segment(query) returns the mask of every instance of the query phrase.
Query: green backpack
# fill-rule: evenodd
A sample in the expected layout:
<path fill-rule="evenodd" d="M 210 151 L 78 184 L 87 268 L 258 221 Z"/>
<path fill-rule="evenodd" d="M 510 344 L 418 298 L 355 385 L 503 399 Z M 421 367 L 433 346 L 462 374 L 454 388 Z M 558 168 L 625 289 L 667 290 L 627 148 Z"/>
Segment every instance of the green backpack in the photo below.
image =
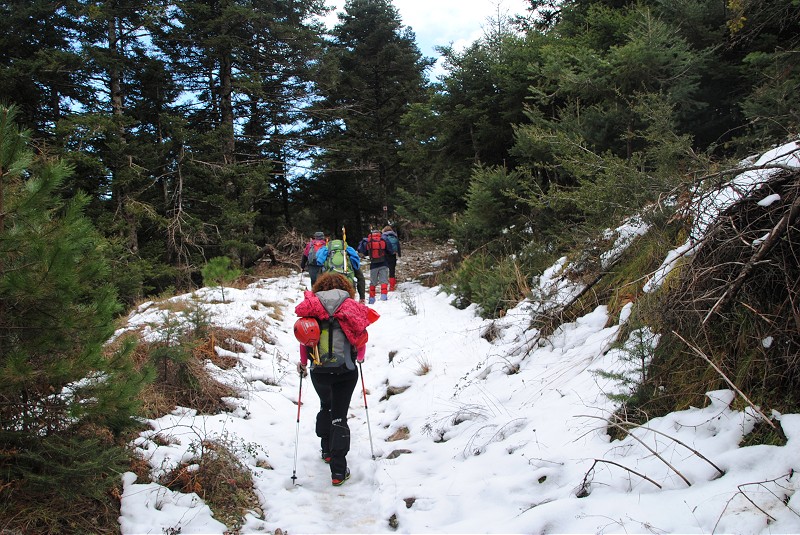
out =
<path fill-rule="evenodd" d="M 328 243 L 328 254 L 323 265 L 323 271 L 340 273 L 346 276 L 355 289 L 355 275 L 346 251 L 346 246 L 342 240 L 333 240 Z"/>

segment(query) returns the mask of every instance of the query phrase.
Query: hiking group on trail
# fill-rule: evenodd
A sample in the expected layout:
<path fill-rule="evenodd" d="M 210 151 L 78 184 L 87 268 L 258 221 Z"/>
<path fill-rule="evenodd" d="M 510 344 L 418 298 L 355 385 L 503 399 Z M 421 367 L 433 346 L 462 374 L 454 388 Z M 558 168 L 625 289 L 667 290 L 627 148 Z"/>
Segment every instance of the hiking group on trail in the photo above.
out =
<path fill-rule="evenodd" d="M 397 259 L 402 256 L 399 238 L 391 226 L 387 225 L 381 231 L 373 230 L 359 242 L 357 249 L 347 245 L 346 240 L 328 240 L 323 232 L 317 231 L 305 245 L 300 266 L 302 271 L 308 271 L 312 287 L 320 273 L 333 272 L 344 274 L 358 292 L 361 303 L 365 303 L 366 283 L 361 266 L 361 254 L 369 259 L 370 274 L 369 303 L 374 304 L 378 295 L 384 301 L 388 299 L 388 292 L 396 290 L 396 269 Z"/>
<path fill-rule="evenodd" d="M 316 418 L 315 432 L 320 439 L 321 459 L 330 466 L 332 486 L 342 485 L 350 476 L 346 458 L 350 448 L 350 432 L 347 421 L 347 412 L 359 377 L 358 368 L 363 363 L 368 339 L 367 326 L 380 317 L 375 311 L 365 306 L 365 281 L 361 266 L 361 255 L 368 257 L 370 270 L 369 303 L 374 305 L 379 288 L 380 301 L 388 300 L 388 292 L 396 289 L 396 263 L 401 254 L 399 238 L 390 225 L 381 230 L 373 230 L 361 240 L 356 250 L 347 244 L 343 229 L 343 239 L 328 240 L 323 232 L 317 231 L 305 246 L 301 262 L 301 271 L 308 270 L 311 281 L 311 290 L 304 291 L 304 298 L 294 310 L 299 317 L 294 326 L 294 335 L 300 343 L 300 358 L 296 366 L 300 377 L 300 390 L 298 394 L 297 436 L 295 447 L 295 469 L 291 478 L 296 481 L 296 467 L 303 377 L 310 375 L 312 384 L 320 400 L 320 409 Z M 366 397 L 362 368 L 361 377 L 366 410 Z M 360 300 L 356 301 L 356 287 Z"/>
<path fill-rule="evenodd" d="M 301 263 L 301 271 L 308 269 L 312 287 L 320 273 L 329 272 L 335 272 L 345 275 L 349 281 L 358 292 L 361 304 L 365 303 L 365 280 L 360 267 L 360 258 L 356 250 L 346 244 L 345 240 L 334 240 L 328 241 L 323 232 L 318 231 L 305 246 Z"/>
<path fill-rule="evenodd" d="M 311 290 L 304 291 L 304 300 L 297 305 L 295 312 L 300 317 L 295 324 L 294 333 L 300 344 L 300 357 L 297 367 L 300 378 L 300 392 L 298 396 L 298 434 L 302 389 L 302 379 L 309 374 L 309 363 L 311 382 L 320 399 L 320 409 L 316 418 L 315 432 L 320 439 L 321 459 L 330 466 L 332 485 L 339 486 L 350 477 L 346 456 L 350 448 L 350 433 L 347 418 L 350 403 L 359 375 L 356 365 L 363 363 L 368 339 L 367 326 L 378 318 L 378 314 L 355 300 L 355 290 L 350 280 L 344 274 L 327 272 L 318 277 Z M 295 464 L 298 455 L 295 450 Z"/>

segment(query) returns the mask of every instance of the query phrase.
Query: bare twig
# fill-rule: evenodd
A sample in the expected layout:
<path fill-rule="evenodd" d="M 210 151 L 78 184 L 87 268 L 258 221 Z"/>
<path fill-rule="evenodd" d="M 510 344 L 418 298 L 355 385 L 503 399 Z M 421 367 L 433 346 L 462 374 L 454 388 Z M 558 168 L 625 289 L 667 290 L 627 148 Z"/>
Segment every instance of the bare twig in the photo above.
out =
<path fill-rule="evenodd" d="M 676 468 L 642 440 L 629 432 L 622 426 L 618 423 L 614 422 L 608 422 L 613 426 L 619 429 L 638 442 L 666 465 L 685 482 L 687 486 L 691 486 L 691 482 Z"/>
<path fill-rule="evenodd" d="M 623 469 L 651 483 L 661 490 L 662 486 L 658 483 L 645 475 L 640 473 L 621 464 L 613 461 L 602 459 L 595 459 L 593 464 L 587 472 L 587 476 L 593 470 L 597 463 L 605 463 L 613 465 Z M 582 485 L 582 489 L 586 487 L 586 476 Z"/>
<path fill-rule="evenodd" d="M 620 425 L 623 423 L 657 434 L 673 441 L 687 449 L 705 461 L 718 471 L 720 475 L 724 475 L 726 473 L 714 463 L 698 451 L 676 438 L 667 434 L 652 428 L 637 424 L 621 419 L 618 415 L 614 415 L 620 424 L 617 428 L 622 430 L 627 436 L 632 436 L 626 427 Z M 584 416 L 604 420 L 602 417 L 589 415 Z"/>
<path fill-rule="evenodd" d="M 759 482 L 742 484 L 738 486 L 739 490 L 744 494 L 744 491 L 742 487 L 753 485 L 757 485 L 762 487 L 769 493 L 773 495 L 778 501 L 785 504 L 787 508 L 796 516 L 800 517 L 800 513 L 786 504 L 786 496 L 779 496 L 769 488 L 764 485 L 767 483 L 774 483 L 780 486 L 777 482 L 781 479 L 789 479 L 795 474 L 793 469 L 788 473 L 773 479 Z"/>
<path fill-rule="evenodd" d="M 740 495 L 748 501 L 771 521 L 776 521 L 776 519 L 753 501 L 752 499 L 747 496 L 744 487 L 755 485 L 760 486 L 775 497 L 780 502 L 785 504 L 784 500 L 785 498 L 777 495 L 771 490 L 764 485 L 767 483 L 776 483 L 777 485 L 778 480 L 785 478 L 792 478 L 794 471 L 790 471 L 789 473 L 770 480 L 763 481 L 738 485 L 739 492 L 735 493 L 727 502 L 725 507 L 721 512 L 711 532 L 714 533 L 725 512 L 730 504 L 737 495 Z M 800 513 L 799 513 L 787 505 L 785 506 L 794 514 L 800 518 Z"/>

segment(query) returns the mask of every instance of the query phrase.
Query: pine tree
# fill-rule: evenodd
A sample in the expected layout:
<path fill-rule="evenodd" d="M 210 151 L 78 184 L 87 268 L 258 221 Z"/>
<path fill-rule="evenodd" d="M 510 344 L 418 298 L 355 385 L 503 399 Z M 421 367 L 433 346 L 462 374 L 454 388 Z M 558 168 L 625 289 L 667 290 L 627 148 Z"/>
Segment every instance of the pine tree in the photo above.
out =
<path fill-rule="evenodd" d="M 194 104 L 186 107 L 187 133 L 184 156 L 178 164 L 184 198 L 191 196 L 194 202 L 184 217 L 193 220 L 193 227 L 207 229 L 205 243 L 200 239 L 201 231 L 193 242 L 203 247 L 205 257 L 228 256 L 244 259 L 260 249 L 268 234 L 289 218 L 289 185 L 286 163 L 301 144 L 289 134 L 300 120 L 296 112 L 307 102 L 308 88 L 306 71 L 319 46 L 319 26 L 312 20 L 322 13 L 323 3 L 319 0 L 179 0 L 157 20 L 152 29 L 155 44 L 163 55 L 170 71 Z"/>
<path fill-rule="evenodd" d="M 17 105 L 21 123 L 32 130 L 37 137 L 53 135 L 57 122 L 69 113 L 70 105 L 86 103 L 92 91 L 91 84 L 85 83 L 86 75 L 80 55 L 75 49 L 73 39 L 76 22 L 67 9 L 72 2 L 54 2 L 46 0 L 13 0 L 0 4 L 0 102 Z"/>
<path fill-rule="evenodd" d="M 85 514 L 81 506 L 100 498 L 117 482 L 116 477 L 128 457 L 114 439 L 134 424 L 135 399 L 144 377 L 133 371 L 129 344 L 107 356 L 103 346 L 115 331 L 113 321 L 120 308 L 108 279 L 108 267 L 102 255 L 103 241 L 82 213 L 88 198 L 80 194 L 68 202 L 60 201 L 54 193 L 71 171 L 62 162 L 37 160 L 27 145 L 31 133 L 17 129 L 15 108 L 0 108 L 0 441 L 4 446 L 0 450 L 0 525 L 13 528 L 12 516 L 28 530 L 40 533 L 61 532 L 78 522 L 74 516 Z M 37 513 L 43 508 L 65 511 L 64 517 L 52 518 L 52 512 Z"/>
<path fill-rule="evenodd" d="M 441 49 L 446 72 L 440 79 L 440 84 L 427 103 L 416 106 L 406 118 L 410 133 L 402 148 L 404 165 L 414 170 L 421 191 L 411 192 L 404 206 L 414 210 L 411 217 L 442 224 L 455 214 L 464 210 L 471 177 L 477 166 L 487 167 L 498 166 L 513 168 L 517 162 L 510 150 L 513 145 L 515 125 L 525 122 L 524 111 L 530 84 L 528 66 L 540 55 L 546 39 L 535 33 L 524 38 L 512 34 L 501 19 L 493 31 L 462 51 L 447 47 Z M 422 191 L 431 192 L 426 197 Z"/>
<path fill-rule="evenodd" d="M 241 274 L 241 270 L 232 265 L 231 259 L 227 257 L 214 257 L 208 261 L 201 271 L 204 284 L 210 286 L 219 286 L 221 291 L 222 298 L 222 302 L 225 303 L 224 290 L 224 285 L 233 281 Z"/>
<path fill-rule="evenodd" d="M 348 0 L 339 23 L 333 30 L 333 43 L 323 59 L 316 83 L 322 100 L 315 106 L 324 153 L 317 162 L 323 173 L 320 179 L 322 191 L 356 192 L 360 208 L 350 212 L 349 217 L 357 226 L 365 217 L 380 220 L 386 218 L 385 208 L 397 185 L 406 179 L 397 153 L 404 135 L 402 119 L 413 103 L 422 101 L 426 95 L 425 71 L 431 60 L 422 57 L 416 45 L 413 31 L 402 26 L 397 10 L 389 0 Z M 352 205 L 354 197 L 339 197 L 321 211 L 342 214 L 345 207 Z"/>

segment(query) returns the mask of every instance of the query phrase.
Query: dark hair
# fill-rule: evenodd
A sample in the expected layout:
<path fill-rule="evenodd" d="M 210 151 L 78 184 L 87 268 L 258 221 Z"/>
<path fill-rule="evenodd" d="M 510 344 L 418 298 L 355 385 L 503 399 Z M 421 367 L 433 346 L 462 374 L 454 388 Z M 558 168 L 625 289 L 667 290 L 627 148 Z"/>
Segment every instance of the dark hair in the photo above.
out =
<path fill-rule="evenodd" d="M 312 287 L 312 291 L 316 293 L 323 291 L 335 289 L 339 289 L 347 291 L 351 298 L 355 299 L 355 290 L 352 284 L 348 278 L 340 273 L 331 272 L 327 272 L 320 275 Z"/>

